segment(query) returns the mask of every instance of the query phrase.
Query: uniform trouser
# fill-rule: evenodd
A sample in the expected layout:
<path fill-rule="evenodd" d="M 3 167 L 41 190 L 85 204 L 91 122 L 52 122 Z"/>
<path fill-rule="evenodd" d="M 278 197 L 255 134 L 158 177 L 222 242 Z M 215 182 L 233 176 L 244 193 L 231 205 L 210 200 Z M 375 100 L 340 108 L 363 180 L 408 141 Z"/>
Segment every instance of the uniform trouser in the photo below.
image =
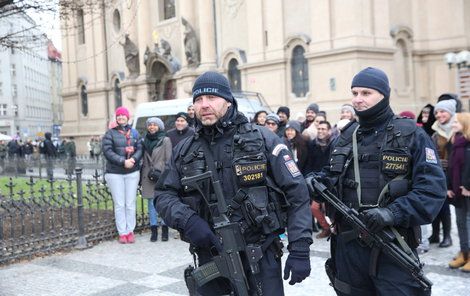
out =
<path fill-rule="evenodd" d="M 381 253 L 377 261 L 377 272 L 376 276 L 369 276 L 369 265 L 371 249 L 360 245 L 356 238 L 347 242 L 340 234 L 337 238 L 335 252 L 336 278 L 347 284 L 351 287 L 351 293 L 348 294 L 337 291 L 338 295 L 350 295 L 357 296 L 368 295 L 393 296 L 398 295 L 407 296 L 430 295 L 430 291 L 424 291 L 409 273 L 390 259 L 387 255 Z"/>
<path fill-rule="evenodd" d="M 105 179 L 111 192 L 113 199 L 116 225 L 119 235 L 124 235 L 133 232 L 136 224 L 136 202 L 137 188 L 141 172 L 137 171 L 129 174 L 106 174 Z"/>
<path fill-rule="evenodd" d="M 460 251 L 465 252 L 470 251 L 470 198 L 464 198 L 461 206 L 455 208 L 456 218 L 457 227 L 460 245 Z"/>
<path fill-rule="evenodd" d="M 276 260 L 272 251 L 269 248 L 263 255 L 263 256 L 259 263 L 260 272 L 253 276 L 250 271 L 246 270 L 245 273 L 247 275 L 250 287 L 250 295 L 283 296 L 284 294 L 283 284 L 281 272 L 281 260 Z M 229 295 L 232 290 L 229 281 L 221 278 L 219 278 L 208 283 L 198 289 L 198 293 L 203 296 Z M 199 265 L 209 262 L 210 261 L 211 255 L 206 251 L 198 252 Z M 261 289 L 262 293 L 257 294 L 256 289 Z M 244 259 L 244 266 L 249 266 L 247 265 Z"/>

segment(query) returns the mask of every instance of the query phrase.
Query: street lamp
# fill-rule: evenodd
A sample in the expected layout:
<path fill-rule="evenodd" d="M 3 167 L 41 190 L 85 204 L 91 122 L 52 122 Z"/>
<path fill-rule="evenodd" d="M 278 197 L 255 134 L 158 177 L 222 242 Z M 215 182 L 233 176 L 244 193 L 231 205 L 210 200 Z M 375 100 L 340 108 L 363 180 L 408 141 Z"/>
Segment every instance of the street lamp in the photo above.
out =
<path fill-rule="evenodd" d="M 470 51 L 466 50 L 464 50 L 456 54 L 456 53 L 453 52 L 445 53 L 444 58 L 449 67 L 450 70 L 454 64 L 455 65 L 456 65 L 458 69 L 465 67 L 470 69 Z"/>

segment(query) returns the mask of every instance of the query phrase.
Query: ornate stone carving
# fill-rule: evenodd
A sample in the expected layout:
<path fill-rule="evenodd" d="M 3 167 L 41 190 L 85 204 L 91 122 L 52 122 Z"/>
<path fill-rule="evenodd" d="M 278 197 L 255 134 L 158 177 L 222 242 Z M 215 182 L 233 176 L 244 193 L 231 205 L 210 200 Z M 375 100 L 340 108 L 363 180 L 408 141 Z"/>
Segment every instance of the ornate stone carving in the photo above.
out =
<path fill-rule="evenodd" d="M 225 0 L 225 8 L 227 13 L 231 18 L 235 18 L 238 14 L 238 12 L 240 8 L 243 4 L 244 0 Z"/>
<path fill-rule="evenodd" d="M 200 57 L 199 42 L 196 35 L 195 31 L 186 19 L 182 18 L 182 23 L 184 27 L 184 44 L 186 60 L 189 67 L 193 68 L 198 66 L 200 63 Z"/>
<path fill-rule="evenodd" d="M 126 34 L 125 37 L 125 42 L 119 44 L 123 45 L 126 64 L 130 74 L 130 78 L 134 78 L 138 76 L 140 72 L 139 55 L 139 51 L 137 46 L 130 39 L 128 34 Z"/>

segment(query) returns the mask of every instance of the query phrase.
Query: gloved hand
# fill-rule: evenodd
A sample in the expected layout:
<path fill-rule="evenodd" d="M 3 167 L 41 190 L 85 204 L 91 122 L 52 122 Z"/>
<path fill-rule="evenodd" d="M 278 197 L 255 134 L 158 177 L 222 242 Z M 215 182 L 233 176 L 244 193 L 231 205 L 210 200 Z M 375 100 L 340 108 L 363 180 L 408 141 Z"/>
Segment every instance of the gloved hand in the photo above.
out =
<path fill-rule="evenodd" d="M 192 215 L 189 219 L 186 224 L 183 232 L 185 237 L 189 239 L 189 240 L 194 246 L 204 248 L 210 248 L 214 245 L 219 252 L 223 250 L 220 242 L 216 235 L 213 232 L 207 222 L 197 215 Z"/>
<path fill-rule="evenodd" d="M 390 209 L 386 208 L 374 208 L 364 211 L 363 216 L 364 214 L 364 222 L 369 230 L 375 233 L 378 232 L 387 226 L 394 226 L 394 218 L 393 214 Z"/>
<path fill-rule="evenodd" d="M 305 178 L 311 199 L 311 201 L 314 200 L 318 202 L 325 202 L 325 201 L 321 196 L 321 195 L 317 193 L 313 185 L 313 179 L 325 185 L 326 187 L 328 184 L 327 179 L 325 175 L 321 173 L 309 173 Z"/>
<path fill-rule="evenodd" d="M 311 271 L 310 260 L 310 256 L 309 243 L 303 241 L 301 245 L 300 243 L 297 247 L 294 247 L 289 250 L 289 254 L 285 264 L 284 273 L 284 280 L 289 279 L 289 274 L 291 274 L 289 284 L 292 285 L 302 282 L 305 278 L 309 276 Z M 295 244 L 295 242 L 291 244 Z"/>

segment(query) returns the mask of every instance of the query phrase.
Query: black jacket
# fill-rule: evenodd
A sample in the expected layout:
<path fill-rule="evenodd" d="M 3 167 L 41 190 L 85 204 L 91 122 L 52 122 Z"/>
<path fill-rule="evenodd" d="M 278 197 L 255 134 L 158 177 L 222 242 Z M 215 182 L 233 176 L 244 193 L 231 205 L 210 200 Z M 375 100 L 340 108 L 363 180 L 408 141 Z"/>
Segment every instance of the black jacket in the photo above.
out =
<path fill-rule="evenodd" d="M 306 169 L 306 173 L 316 172 L 320 172 L 323 168 L 329 164 L 331 152 L 333 145 L 334 140 L 330 138 L 328 145 L 324 146 L 319 145 L 317 140 L 315 139 L 309 142 L 308 149 L 308 161 Z"/>
<path fill-rule="evenodd" d="M 142 147 L 142 142 L 138 132 L 129 125 L 127 125 L 124 129 L 120 126 L 108 130 L 104 136 L 102 142 L 102 148 L 104 155 L 107 160 L 106 167 L 106 173 L 117 174 L 126 174 L 141 170 L 140 169 L 140 163 L 143 154 Z M 127 140 L 126 135 L 128 130 L 130 130 L 129 137 L 130 146 L 134 147 L 134 152 L 128 156 L 126 152 Z M 130 169 L 126 169 L 124 166 L 124 162 L 129 156 L 135 160 L 135 165 Z"/>
<path fill-rule="evenodd" d="M 280 138 L 264 127 L 254 125 L 261 133 L 264 140 L 266 149 L 265 153 L 267 160 L 268 169 L 267 173 L 281 190 L 285 193 L 290 205 L 287 211 L 288 223 L 287 227 L 289 243 L 302 239 L 311 242 L 311 214 L 309 204 L 309 193 L 304 179 L 296 167 L 289 166 L 292 162 L 293 157 L 287 147 Z M 166 177 L 163 182 L 163 186 L 159 186 L 156 191 L 156 208 L 168 226 L 183 231 L 189 218 L 197 213 L 190 206 L 182 201 L 183 189 L 180 181 L 182 177 L 182 150 L 194 137 L 190 137 L 180 142 L 174 149 L 172 157 L 168 163 L 165 173 Z M 218 170 L 218 174 L 221 181 L 224 195 L 229 202 L 235 194 L 237 188 L 234 180 L 232 164 L 232 155 L 231 144 L 236 131 L 239 125 L 249 122 L 244 115 L 235 111 L 232 106 L 223 118 L 216 123 L 216 127 L 209 129 L 213 132 L 208 141 L 211 145 L 214 161 L 223 164 L 222 169 Z M 196 133 L 202 137 L 207 137 L 208 128 L 201 128 L 197 122 Z"/>
<path fill-rule="evenodd" d="M 193 128 L 189 127 L 189 124 L 186 128 L 180 131 L 175 128 L 172 129 L 167 132 L 167 136 L 170 138 L 172 145 L 172 147 L 174 147 L 182 140 L 187 137 L 191 136 L 195 133 Z"/>

